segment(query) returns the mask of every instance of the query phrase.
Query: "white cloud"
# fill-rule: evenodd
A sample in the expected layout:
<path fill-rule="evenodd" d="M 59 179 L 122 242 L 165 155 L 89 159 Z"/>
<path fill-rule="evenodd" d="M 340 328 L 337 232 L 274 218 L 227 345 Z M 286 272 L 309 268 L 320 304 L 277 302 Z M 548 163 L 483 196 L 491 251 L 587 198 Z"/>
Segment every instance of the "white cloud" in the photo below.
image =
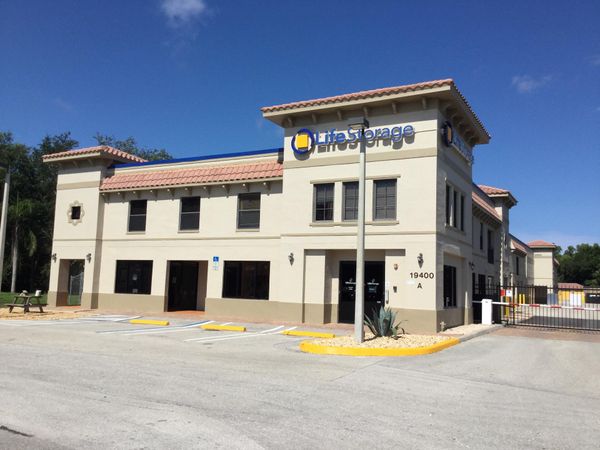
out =
<path fill-rule="evenodd" d="M 552 76 L 546 75 L 537 79 L 529 75 L 517 75 L 512 77 L 512 86 L 514 86 L 519 93 L 530 93 L 547 84 L 552 80 Z"/>
<path fill-rule="evenodd" d="M 54 105 L 66 112 L 72 112 L 74 109 L 73 105 L 60 97 L 58 97 L 53 100 Z"/>
<path fill-rule="evenodd" d="M 189 24 L 197 20 L 207 13 L 207 8 L 204 0 L 161 0 L 161 9 L 167 18 L 170 25 L 176 28 Z"/>

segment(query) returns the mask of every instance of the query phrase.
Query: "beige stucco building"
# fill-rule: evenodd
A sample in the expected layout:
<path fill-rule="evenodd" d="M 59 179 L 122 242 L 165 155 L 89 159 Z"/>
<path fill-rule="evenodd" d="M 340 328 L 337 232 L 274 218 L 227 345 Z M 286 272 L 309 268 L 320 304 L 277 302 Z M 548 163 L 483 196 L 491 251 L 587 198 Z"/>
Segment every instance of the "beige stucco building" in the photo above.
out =
<path fill-rule="evenodd" d="M 366 241 L 366 311 L 384 304 L 397 310 L 407 330 L 429 332 L 472 321 L 471 302 L 475 283 L 515 282 L 522 275 L 512 275 L 516 248 L 509 234 L 508 213 L 517 202 L 510 192 L 472 184 L 473 147 L 487 143 L 490 136 L 452 80 L 442 80 L 262 108 L 263 116 L 284 129 L 282 148 L 147 163 L 111 147 L 96 147 L 48 155 L 45 162 L 59 164 L 49 302 L 58 305 L 67 304 L 74 277 L 82 271 L 82 306 L 109 310 L 152 312 L 179 309 L 199 309 L 221 316 L 315 323 L 353 321 L 355 272 L 358 140 L 347 127 L 354 117 L 367 117 L 371 127 L 367 130 Z M 541 281 L 547 275 L 531 273 Z"/>

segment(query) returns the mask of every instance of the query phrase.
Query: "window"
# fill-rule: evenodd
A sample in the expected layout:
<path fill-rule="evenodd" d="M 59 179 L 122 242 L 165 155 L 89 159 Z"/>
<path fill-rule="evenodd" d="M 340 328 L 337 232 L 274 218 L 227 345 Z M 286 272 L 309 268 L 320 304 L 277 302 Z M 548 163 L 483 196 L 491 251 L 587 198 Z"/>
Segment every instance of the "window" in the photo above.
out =
<path fill-rule="evenodd" d="M 116 269 L 115 293 L 142 294 L 150 294 L 151 290 L 151 282 L 153 261 L 145 261 L 117 260 Z"/>
<path fill-rule="evenodd" d="M 457 227 L 458 225 L 458 212 L 457 195 L 458 195 L 456 190 L 453 190 L 453 198 L 452 213 L 453 211 L 452 218 L 452 226 Z"/>
<path fill-rule="evenodd" d="M 329 183 L 327 184 L 318 184 L 314 186 L 314 221 L 333 221 L 334 196 L 334 183 Z"/>
<path fill-rule="evenodd" d="M 238 195 L 238 223 L 237 225 L 238 229 L 258 229 L 260 226 L 260 193 L 247 193 Z"/>
<path fill-rule="evenodd" d="M 460 197 L 460 227 L 461 231 L 464 231 L 464 215 L 465 201 L 465 197 L 466 196 L 462 195 Z"/>
<path fill-rule="evenodd" d="M 488 229 L 487 232 L 487 241 L 488 245 L 487 250 L 488 263 L 493 264 L 494 262 L 494 250 L 493 235 L 492 230 Z"/>
<path fill-rule="evenodd" d="M 451 187 L 448 185 L 446 185 L 446 225 L 451 225 Z"/>
<path fill-rule="evenodd" d="M 146 230 L 147 200 L 134 200 L 130 202 L 128 232 L 142 232 Z"/>
<path fill-rule="evenodd" d="M 268 300 L 269 294 L 270 262 L 266 261 L 225 261 L 224 266 L 223 293 L 223 298 L 232 298 L 259 299 Z"/>
<path fill-rule="evenodd" d="M 185 197 L 181 198 L 180 205 L 180 230 L 199 230 L 200 210 L 200 197 Z"/>
<path fill-rule="evenodd" d="M 71 220 L 80 220 L 81 218 L 81 206 L 72 206 L 71 209 L 71 215 L 70 213 Z"/>
<path fill-rule="evenodd" d="M 357 220 L 358 210 L 358 182 L 344 182 L 343 185 L 343 215 L 342 219 L 345 221 L 352 221 Z"/>
<path fill-rule="evenodd" d="M 486 276 L 483 274 L 478 274 L 478 289 L 479 289 L 478 293 L 482 295 L 485 295 L 486 293 Z"/>
<path fill-rule="evenodd" d="M 444 265 L 444 307 L 448 308 L 457 307 L 457 297 L 456 274 L 456 267 L 447 265 Z"/>
<path fill-rule="evenodd" d="M 520 260 L 519 256 L 515 256 L 515 257 L 516 275 L 520 275 Z"/>
<path fill-rule="evenodd" d="M 484 246 L 484 226 L 483 222 L 480 222 L 480 227 L 479 242 L 479 246 L 480 250 L 483 250 Z"/>
<path fill-rule="evenodd" d="M 374 183 L 374 212 L 373 216 L 374 220 L 392 220 L 396 219 L 396 180 L 376 180 Z"/>

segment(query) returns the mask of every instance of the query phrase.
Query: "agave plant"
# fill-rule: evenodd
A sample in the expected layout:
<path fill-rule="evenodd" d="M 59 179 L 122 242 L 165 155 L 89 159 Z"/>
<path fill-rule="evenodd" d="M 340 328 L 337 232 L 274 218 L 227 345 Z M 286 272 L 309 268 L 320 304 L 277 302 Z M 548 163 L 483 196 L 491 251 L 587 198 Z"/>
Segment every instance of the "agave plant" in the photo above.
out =
<path fill-rule="evenodd" d="M 398 338 L 399 334 L 405 334 L 405 330 L 400 325 L 401 322 L 396 323 L 396 313 L 390 308 L 386 308 L 382 306 L 378 312 L 374 309 L 372 318 L 365 315 L 365 323 L 375 337 L 389 337 Z"/>

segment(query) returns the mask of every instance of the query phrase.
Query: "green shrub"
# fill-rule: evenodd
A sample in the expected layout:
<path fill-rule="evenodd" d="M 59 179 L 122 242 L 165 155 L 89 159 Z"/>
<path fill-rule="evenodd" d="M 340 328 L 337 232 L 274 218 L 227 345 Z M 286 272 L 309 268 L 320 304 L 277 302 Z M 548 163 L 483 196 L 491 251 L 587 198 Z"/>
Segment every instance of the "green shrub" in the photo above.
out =
<path fill-rule="evenodd" d="M 390 308 L 386 308 L 382 306 L 378 312 L 374 310 L 372 318 L 365 315 L 364 322 L 376 338 L 377 337 L 389 337 L 398 338 L 400 334 L 405 334 L 405 330 L 400 325 L 401 321 L 396 324 L 396 313 Z"/>

